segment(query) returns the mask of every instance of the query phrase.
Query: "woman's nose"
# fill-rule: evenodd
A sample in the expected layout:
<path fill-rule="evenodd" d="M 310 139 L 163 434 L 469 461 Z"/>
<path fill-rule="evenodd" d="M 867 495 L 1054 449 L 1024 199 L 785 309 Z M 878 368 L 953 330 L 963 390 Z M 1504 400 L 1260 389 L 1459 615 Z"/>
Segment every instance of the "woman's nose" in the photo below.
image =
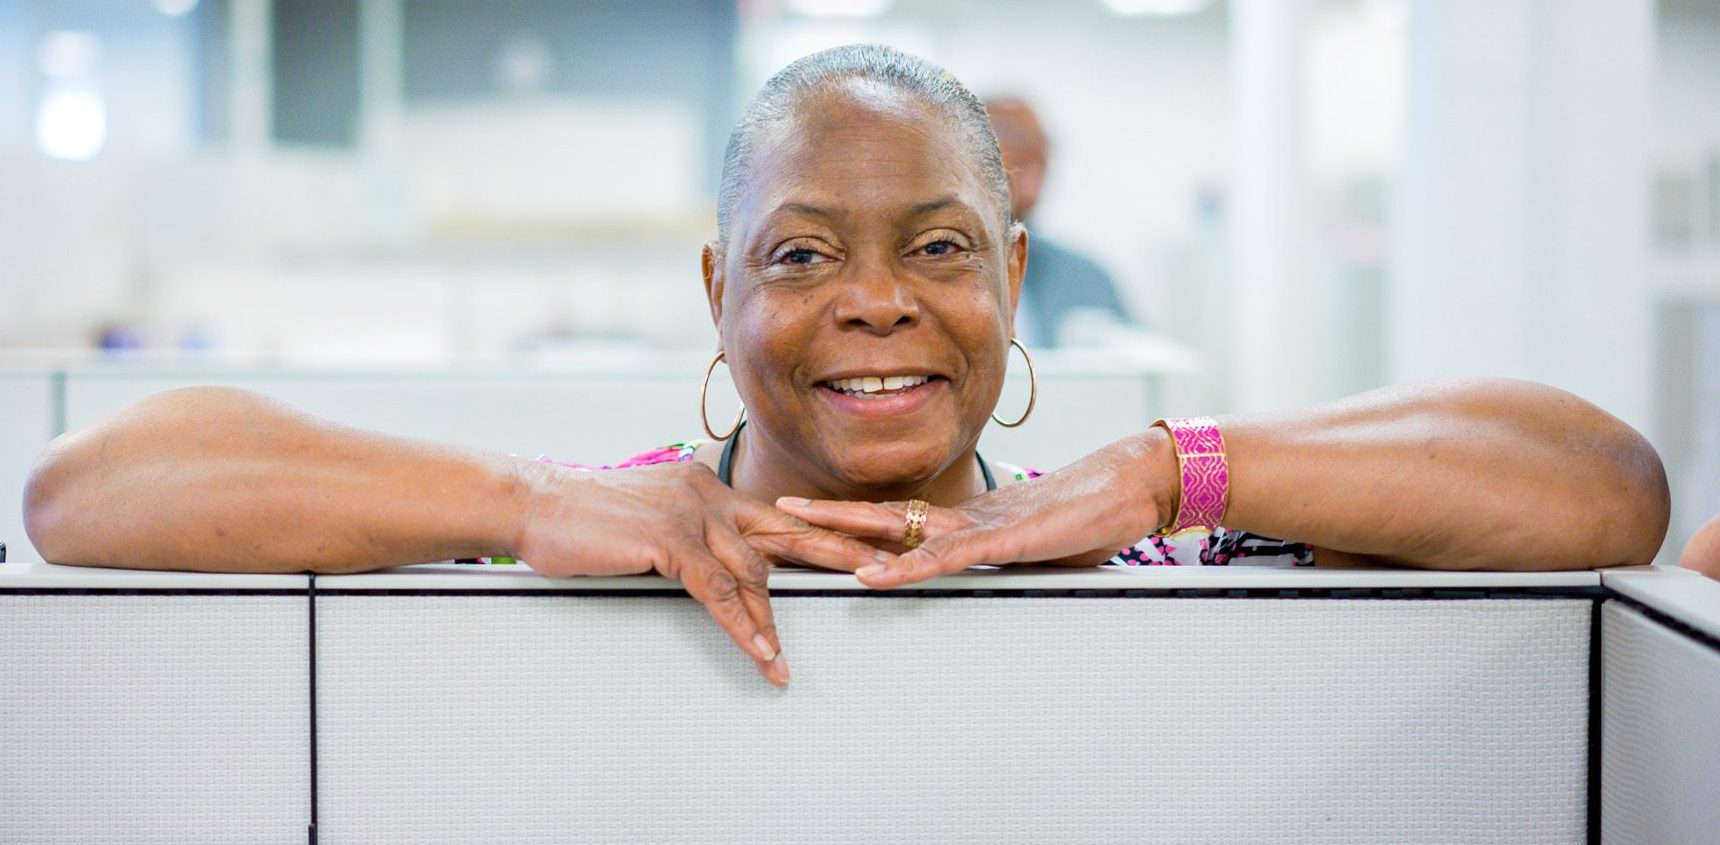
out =
<path fill-rule="evenodd" d="M 855 278 L 845 285 L 836 310 L 836 318 L 841 325 L 884 335 L 912 325 L 920 319 L 921 311 L 918 300 L 907 280 L 900 279 L 887 268 L 856 268 Z"/>

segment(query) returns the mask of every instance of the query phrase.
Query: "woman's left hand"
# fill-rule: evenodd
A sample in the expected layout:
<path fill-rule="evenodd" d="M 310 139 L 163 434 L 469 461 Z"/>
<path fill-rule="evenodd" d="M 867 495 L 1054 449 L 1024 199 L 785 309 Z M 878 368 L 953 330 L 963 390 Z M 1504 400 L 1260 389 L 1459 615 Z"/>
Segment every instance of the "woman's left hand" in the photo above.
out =
<path fill-rule="evenodd" d="M 889 588 L 914 583 L 979 564 L 1048 563 L 1066 565 L 1092 565 L 1103 562 L 1160 527 L 1169 518 L 1170 486 L 1164 480 L 1175 475 L 1175 459 L 1164 431 L 1155 429 L 1120 440 L 1061 470 L 1027 482 L 1005 486 L 949 508 L 933 506 L 928 511 L 920 545 L 889 563 L 865 567 L 855 572 L 862 582 L 874 588 Z M 779 509 L 812 524 L 899 548 L 905 534 L 907 502 L 869 503 L 782 498 L 776 503 Z"/>

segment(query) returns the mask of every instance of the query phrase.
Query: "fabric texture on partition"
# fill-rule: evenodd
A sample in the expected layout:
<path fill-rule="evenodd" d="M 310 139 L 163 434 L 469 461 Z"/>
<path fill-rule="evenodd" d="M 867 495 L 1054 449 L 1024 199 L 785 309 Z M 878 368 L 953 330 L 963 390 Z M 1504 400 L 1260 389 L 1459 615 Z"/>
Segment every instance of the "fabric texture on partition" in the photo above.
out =
<path fill-rule="evenodd" d="M 1715 801 L 1714 786 L 1720 782 L 1720 733 L 1713 727 L 1720 714 L 1720 651 L 1661 624 L 1615 599 L 1602 606 L 1603 673 L 1602 770 L 1602 840 L 1609 845 L 1720 842 L 1720 804 Z"/>
<path fill-rule="evenodd" d="M 1440 843 L 1584 843 L 1590 601 L 1562 599 L 1422 600 L 844 597 L 778 596 L 774 606 L 794 681 L 786 692 L 769 687 L 691 600 L 664 597 L 354 595 L 318 597 L 322 839 L 326 842 L 1105 842 Z"/>
<path fill-rule="evenodd" d="M 0 594 L 0 842 L 78 844 L 303 842 L 309 819 L 309 710 L 307 598 L 300 596 L 173 595 L 147 594 Z"/>

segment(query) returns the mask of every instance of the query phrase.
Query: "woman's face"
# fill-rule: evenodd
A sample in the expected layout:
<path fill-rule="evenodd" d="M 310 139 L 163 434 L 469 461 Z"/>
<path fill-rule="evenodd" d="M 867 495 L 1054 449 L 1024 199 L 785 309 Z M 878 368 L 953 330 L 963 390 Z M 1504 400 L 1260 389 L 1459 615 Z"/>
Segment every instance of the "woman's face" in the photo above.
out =
<path fill-rule="evenodd" d="M 749 177 L 736 196 L 727 244 L 706 246 L 706 283 L 722 344 L 755 433 L 815 487 L 862 496 L 926 484 L 969 453 L 999 396 L 1026 249 L 1026 233 L 1017 226 L 1005 231 L 1002 211 L 956 126 L 898 90 L 855 79 L 815 96 L 757 141 Z"/>

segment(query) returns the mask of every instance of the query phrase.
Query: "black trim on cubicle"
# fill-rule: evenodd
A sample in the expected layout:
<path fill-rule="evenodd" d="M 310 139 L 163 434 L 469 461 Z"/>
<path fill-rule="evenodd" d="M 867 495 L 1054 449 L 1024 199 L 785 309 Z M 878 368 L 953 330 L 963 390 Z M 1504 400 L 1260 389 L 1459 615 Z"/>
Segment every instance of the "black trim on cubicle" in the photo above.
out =
<path fill-rule="evenodd" d="M 772 589 L 773 597 L 855 597 L 879 600 L 909 598 L 1053 598 L 1136 599 L 1142 598 L 1309 599 L 1462 600 L 1475 599 L 1618 599 L 1720 651 L 1720 640 L 1601 587 L 1523 587 L 1519 588 L 1344 588 L 1128 589 L 1015 589 L 835 590 Z M 597 589 L 484 589 L 318 588 L 313 593 L 323 596 L 561 596 L 627 598 L 632 597 L 688 597 L 684 590 L 672 588 L 629 590 Z M 292 588 L 224 589 L 198 588 L 194 589 L 49 587 L 0 587 L 0 595 L 221 595 L 306 596 L 308 590 Z"/>
<path fill-rule="evenodd" d="M 1587 794 L 1587 842 L 1591 845 L 1601 845 L 1602 779 L 1601 731 L 1603 719 L 1603 685 L 1601 676 L 1604 652 L 1601 646 L 1603 599 L 1592 603 L 1590 626 L 1588 681 Z"/>
<path fill-rule="evenodd" d="M 120 588 L 20 587 L 0 587 L 0 595 L 101 595 L 148 596 L 194 595 L 229 596 L 237 595 L 252 596 L 281 596 L 300 597 L 306 595 L 306 590 L 293 588 L 223 589 L 200 588 L 196 589 Z"/>
<path fill-rule="evenodd" d="M 317 845 L 318 815 L 318 776 L 319 768 L 317 714 L 318 710 L 317 695 L 316 574 L 309 573 L 307 589 L 308 626 L 309 746 L 309 787 L 310 819 L 307 832 L 309 845 Z"/>
<path fill-rule="evenodd" d="M 856 590 L 771 589 L 772 597 L 862 598 L 876 600 L 911 598 L 1034 598 L 1133 599 L 1150 598 L 1297 599 L 1336 600 L 1355 599 L 1394 600 L 1549 599 L 1604 599 L 1613 595 L 1603 587 L 1522 587 L 1485 589 L 1411 588 L 1348 588 L 1290 589 L 1262 588 L 1208 589 L 1077 589 L 994 589 Z M 322 596 L 403 596 L 508 597 L 541 596 L 626 598 L 633 597 L 688 597 L 684 590 L 672 588 L 624 590 L 579 588 L 521 589 L 322 588 L 316 594 Z"/>
<path fill-rule="evenodd" d="M 1608 598 L 1615 600 L 1647 617 L 1651 620 L 1668 628 L 1716 652 L 1720 652 L 1720 637 L 1690 625 L 1668 614 L 1627 596 L 1615 592 L 1609 594 Z"/>

